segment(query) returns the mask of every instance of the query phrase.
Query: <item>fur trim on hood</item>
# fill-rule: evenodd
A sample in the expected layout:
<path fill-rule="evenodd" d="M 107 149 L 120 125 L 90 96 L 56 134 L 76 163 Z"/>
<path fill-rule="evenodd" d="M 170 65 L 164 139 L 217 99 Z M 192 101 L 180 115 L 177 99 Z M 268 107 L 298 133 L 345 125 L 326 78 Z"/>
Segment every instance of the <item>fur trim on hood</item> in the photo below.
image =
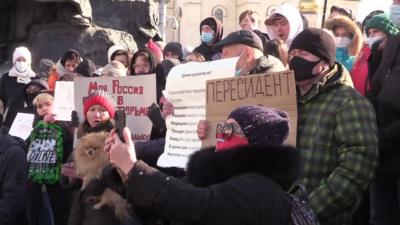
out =
<path fill-rule="evenodd" d="M 348 47 L 348 51 L 349 55 L 356 56 L 359 54 L 362 48 L 363 44 L 363 36 L 361 30 L 357 24 L 353 21 L 347 17 L 343 16 L 337 16 L 325 22 L 325 28 L 333 32 L 336 27 L 342 27 L 352 34 L 353 38 L 352 39 L 352 44 Z"/>
<path fill-rule="evenodd" d="M 196 186 L 203 187 L 223 182 L 237 175 L 247 173 L 255 173 L 272 179 L 280 185 L 284 190 L 288 190 L 298 178 L 301 173 L 302 164 L 302 160 L 300 151 L 292 147 L 286 146 L 250 146 L 239 147 L 228 151 L 215 152 L 214 148 L 210 148 L 196 152 L 191 157 L 188 163 L 187 170 L 187 178 L 190 183 Z"/>

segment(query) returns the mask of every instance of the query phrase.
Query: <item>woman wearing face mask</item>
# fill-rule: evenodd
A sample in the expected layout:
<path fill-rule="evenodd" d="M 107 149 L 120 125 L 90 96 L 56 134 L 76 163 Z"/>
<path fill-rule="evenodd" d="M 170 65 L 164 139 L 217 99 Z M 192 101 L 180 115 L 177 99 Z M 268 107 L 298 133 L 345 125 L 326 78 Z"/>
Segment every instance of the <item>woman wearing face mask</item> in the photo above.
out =
<path fill-rule="evenodd" d="M 333 32 L 335 37 L 336 49 L 336 60 L 344 65 L 347 70 L 351 72 L 356 57 L 359 53 L 362 47 L 363 43 L 361 30 L 356 23 L 347 17 L 343 16 L 336 16 L 326 22 L 325 28 Z"/>
<path fill-rule="evenodd" d="M 9 128 L 11 126 L 18 111 L 22 110 L 25 106 L 25 102 L 22 97 L 25 86 L 36 76 L 31 67 L 31 54 L 27 47 L 17 47 L 13 54 L 13 66 L 8 73 L 1 76 L 0 99 L 4 106 L 4 112 L 3 117 L 4 121 L 4 125 Z"/>
<path fill-rule="evenodd" d="M 197 47 L 192 51 L 195 52 L 199 53 L 204 56 L 205 60 L 207 61 L 211 61 L 217 58 L 218 58 L 218 52 L 217 52 L 213 49 L 213 45 L 220 41 L 222 39 L 223 33 L 223 26 L 222 24 L 217 18 L 213 17 L 209 17 L 205 19 L 200 23 L 200 32 L 202 44 Z"/>
<path fill-rule="evenodd" d="M 381 13 L 373 16 L 365 22 L 364 31 L 366 35 L 365 43 L 368 47 L 369 52 L 363 50 L 360 54 L 351 74 L 355 89 L 365 96 L 366 92 L 370 89 L 370 84 L 379 65 L 381 61 L 382 57 L 383 50 L 386 44 L 388 37 L 394 36 L 400 32 L 396 25 L 390 19 L 388 14 Z"/>

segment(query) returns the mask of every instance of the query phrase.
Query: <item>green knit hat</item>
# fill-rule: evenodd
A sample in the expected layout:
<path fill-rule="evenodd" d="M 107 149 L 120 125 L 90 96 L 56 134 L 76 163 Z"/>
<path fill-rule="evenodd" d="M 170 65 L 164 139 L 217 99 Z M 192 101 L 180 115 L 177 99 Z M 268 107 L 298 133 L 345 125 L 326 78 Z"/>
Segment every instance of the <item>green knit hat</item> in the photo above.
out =
<path fill-rule="evenodd" d="M 372 28 L 377 29 L 389 35 L 389 36 L 393 36 L 399 33 L 399 30 L 396 24 L 391 20 L 389 15 L 385 13 L 384 13 L 373 16 L 366 24 L 365 26 L 365 30 L 368 34 L 368 30 Z"/>

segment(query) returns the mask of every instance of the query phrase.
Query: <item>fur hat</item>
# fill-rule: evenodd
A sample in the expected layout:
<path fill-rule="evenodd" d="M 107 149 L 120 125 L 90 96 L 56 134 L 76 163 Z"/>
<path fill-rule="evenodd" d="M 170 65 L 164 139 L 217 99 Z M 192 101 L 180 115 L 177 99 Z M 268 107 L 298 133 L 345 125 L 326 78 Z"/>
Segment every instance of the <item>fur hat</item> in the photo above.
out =
<path fill-rule="evenodd" d="M 288 136 L 289 132 L 289 122 L 287 113 L 283 111 L 276 109 L 252 105 L 254 106 L 243 106 L 239 107 L 230 113 L 228 117 L 234 119 L 240 126 L 244 132 L 248 140 L 249 144 L 262 145 L 267 145 L 272 144 L 281 145 L 285 141 Z"/>
<path fill-rule="evenodd" d="M 335 41 L 331 34 L 321 29 L 315 28 L 307 28 L 296 36 L 292 43 L 290 47 L 289 52 L 293 49 L 299 49 L 304 50 L 318 57 L 326 62 L 331 66 L 333 66 L 335 62 L 336 58 L 336 46 Z"/>
<path fill-rule="evenodd" d="M 32 60 L 31 53 L 27 47 L 22 46 L 15 48 L 15 49 L 13 53 L 13 63 L 14 65 L 16 61 L 19 57 L 23 57 L 25 58 L 27 63 L 30 64 L 31 64 Z"/>
<path fill-rule="evenodd" d="M 335 16 L 335 17 L 329 20 L 325 23 L 325 28 L 334 32 L 335 28 L 342 27 L 348 31 L 352 36 L 352 42 L 350 46 L 348 48 L 349 53 L 353 56 L 357 56 L 361 50 L 361 49 L 363 45 L 363 39 L 362 32 L 360 28 L 354 21 L 349 18 L 345 16 Z"/>
<path fill-rule="evenodd" d="M 87 114 L 87 113 L 90 107 L 94 105 L 100 105 L 106 109 L 110 116 L 110 118 L 114 118 L 115 110 L 115 106 L 114 101 L 112 97 L 108 92 L 102 91 L 96 91 L 92 93 L 85 99 L 83 110 L 85 119 Z"/>

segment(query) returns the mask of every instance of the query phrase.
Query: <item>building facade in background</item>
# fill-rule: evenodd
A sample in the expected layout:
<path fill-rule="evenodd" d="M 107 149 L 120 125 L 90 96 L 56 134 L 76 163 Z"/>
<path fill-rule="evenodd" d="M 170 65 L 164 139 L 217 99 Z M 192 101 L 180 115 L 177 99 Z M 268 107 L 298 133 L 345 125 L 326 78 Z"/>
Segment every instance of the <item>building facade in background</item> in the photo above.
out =
<path fill-rule="evenodd" d="M 320 27 L 321 25 L 323 6 L 324 0 L 287 0 L 285 1 L 279 0 L 195 0 L 169 0 L 167 3 L 166 27 L 165 32 L 166 42 L 177 41 L 183 44 L 183 46 L 190 46 L 195 47 L 200 44 L 200 34 L 199 27 L 200 21 L 209 16 L 214 16 L 218 18 L 223 22 L 224 30 L 224 36 L 234 31 L 239 29 L 239 23 L 238 19 L 240 14 L 244 11 L 249 9 L 257 12 L 260 24 L 260 30 L 265 31 L 264 21 L 271 12 L 279 5 L 286 2 L 293 4 L 297 7 L 301 6 L 299 1 L 302 1 L 303 6 L 314 2 L 318 4 L 319 8 L 317 13 L 308 13 L 304 15 L 309 19 L 310 26 Z M 327 9 L 327 17 L 329 14 L 330 5 L 337 5 L 350 8 L 356 14 L 359 3 L 361 2 L 352 0 L 328 0 Z"/>

